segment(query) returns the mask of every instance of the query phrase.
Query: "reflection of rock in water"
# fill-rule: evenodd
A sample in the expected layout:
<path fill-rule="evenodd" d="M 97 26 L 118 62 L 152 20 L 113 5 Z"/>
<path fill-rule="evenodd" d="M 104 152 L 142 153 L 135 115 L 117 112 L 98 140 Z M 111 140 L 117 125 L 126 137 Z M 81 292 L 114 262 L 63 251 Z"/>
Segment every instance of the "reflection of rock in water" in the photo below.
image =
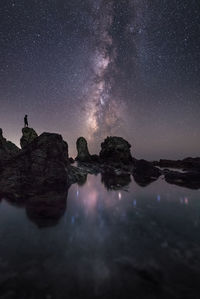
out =
<path fill-rule="evenodd" d="M 200 187 L 200 172 L 198 171 L 191 171 L 183 173 L 176 171 L 169 171 L 165 173 L 165 179 L 168 183 L 173 184 L 180 186 L 189 188 L 194 189 L 199 189 Z"/>
<path fill-rule="evenodd" d="M 113 170 L 108 170 L 110 171 L 103 172 L 101 175 L 101 180 L 105 187 L 109 190 L 119 190 L 128 185 L 131 181 L 131 179 L 130 174 L 126 173 L 117 173 Z"/>
<path fill-rule="evenodd" d="M 133 176 L 136 183 L 141 186 L 146 186 L 158 179 L 158 178 L 161 174 L 161 171 L 150 162 L 143 160 L 137 160 L 135 159 L 134 163 Z"/>
<path fill-rule="evenodd" d="M 4 198 L 10 204 L 17 207 L 25 208 L 28 218 L 33 222 L 39 227 L 46 227 L 56 225 L 59 221 L 59 220 L 64 214 L 66 210 L 67 202 L 67 198 L 68 190 L 62 191 L 64 192 L 51 191 L 43 193 L 36 193 L 31 196 L 27 196 L 26 200 L 12 197 Z M 3 198 L 0 198 L 0 202 L 1 200 Z"/>
<path fill-rule="evenodd" d="M 80 176 L 79 180 L 77 182 L 78 185 L 81 186 L 82 186 L 86 183 L 87 179 L 87 174 L 82 174 L 84 175 Z"/>
<path fill-rule="evenodd" d="M 30 219 L 40 227 L 45 227 L 49 226 L 56 225 L 65 212 L 66 208 L 67 194 L 67 192 L 59 193 L 54 192 L 50 192 L 44 194 L 35 196 L 29 199 L 25 205 L 26 209 L 27 215 Z"/>

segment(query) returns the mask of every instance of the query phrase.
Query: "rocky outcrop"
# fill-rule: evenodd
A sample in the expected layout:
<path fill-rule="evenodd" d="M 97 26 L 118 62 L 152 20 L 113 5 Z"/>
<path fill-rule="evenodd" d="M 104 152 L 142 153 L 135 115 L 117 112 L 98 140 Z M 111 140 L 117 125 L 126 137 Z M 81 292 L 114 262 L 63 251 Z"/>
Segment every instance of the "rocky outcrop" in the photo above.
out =
<path fill-rule="evenodd" d="M 132 162 L 132 158 L 130 150 L 131 146 L 126 140 L 121 137 L 117 137 L 115 136 L 113 137 L 107 137 L 101 145 L 100 158 L 103 162 L 112 163 L 123 163 L 128 164 Z"/>
<path fill-rule="evenodd" d="M 193 158 L 189 157 L 182 160 L 172 160 L 160 159 L 157 163 L 155 160 L 154 165 L 157 166 L 164 168 L 178 168 L 188 170 L 199 170 L 200 172 L 200 158 Z"/>
<path fill-rule="evenodd" d="M 158 179 L 158 178 L 162 173 L 160 169 L 156 167 L 150 162 L 143 160 L 136 160 L 135 158 L 134 162 L 133 175 L 134 179 L 139 185 L 144 186 L 145 186 Z"/>
<path fill-rule="evenodd" d="M 179 186 L 188 188 L 193 189 L 200 189 L 200 172 L 196 171 L 184 172 L 172 171 L 168 171 L 165 175 L 165 179 L 168 183 L 177 185 Z"/>
<path fill-rule="evenodd" d="M 76 145 L 78 154 L 76 158 L 77 161 L 82 162 L 91 162 L 91 156 L 89 152 L 87 142 L 85 138 L 83 137 L 79 137 L 77 140 Z"/>
<path fill-rule="evenodd" d="M 64 142 L 61 135 L 48 133 L 42 133 L 39 137 L 35 138 L 32 142 L 19 152 L 19 154 L 12 159 L 10 159 L 1 172 L 0 183 L 0 193 L 16 198 L 25 198 L 27 199 L 37 194 L 42 194 L 50 191 L 63 192 L 69 184 L 68 179 L 67 167 L 68 165 L 68 147 L 66 142 Z"/>
<path fill-rule="evenodd" d="M 11 142 L 6 140 L 7 139 L 3 137 L 3 132 L 1 128 L 0 131 L 0 163 L 2 163 L 12 157 L 16 155 L 20 150 L 15 144 Z"/>
<path fill-rule="evenodd" d="M 22 149 L 26 147 L 29 144 L 37 137 L 38 137 L 38 135 L 34 129 L 33 128 L 25 127 L 23 128 L 22 129 L 22 136 L 20 140 L 20 144 Z"/>
<path fill-rule="evenodd" d="M 87 178 L 87 176 L 88 172 L 84 169 L 82 169 L 78 167 L 70 166 L 69 169 L 68 175 L 70 183 L 71 184 L 78 183 L 76 184 L 82 185 L 86 182 Z"/>

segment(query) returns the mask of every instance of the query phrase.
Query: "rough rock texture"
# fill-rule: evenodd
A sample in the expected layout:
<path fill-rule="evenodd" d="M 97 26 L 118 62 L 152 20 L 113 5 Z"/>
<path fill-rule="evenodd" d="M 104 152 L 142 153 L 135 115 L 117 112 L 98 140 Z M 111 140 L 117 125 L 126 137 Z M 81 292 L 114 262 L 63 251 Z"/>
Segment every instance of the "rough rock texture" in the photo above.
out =
<path fill-rule="evenodd" d="M 26 147 L 29 144 L 37 137 L 38 137 L 38 136 L 34 129 L 33 128 L 25 127 L 23 128 L 22 129 L 22 136 L 20 140 L 20 144 L 22 149 Z"/>
<path fill-rule="evenodd" d="M 173 168 L 180 168 L 190 170 L 199 170 L 200 172 L 200 158 L 189 158 L 191 157 L 180 160 L 172 160 L 160 159 L 157 163 L 155 160 L 154 165 L 161 167 L 163 167 L 168 168 L 166 167 Z"/>
<path fill-rule="evenodd" d="M 117 137 L 116 136 L 112 137 L 107 137 L 101 145 L 100 158 L 103 161 L 110 163 L 114 162 L 119 163 L 121 162 L 127 164 L 131 162 L 132 162 L 132 158 L 130 150 L 131 146 L 126 140 L 121 137 Z"/>
<path fill-rule="evenodd" d="M 48 133 L 44 133 L 35 139 L 20 152 L 17 156 L 9 160 L 5 167 L 2 169 L 0 179 L 0 193 L 16 198 L 28 198 L 34 195 L 52 191 L 63 192 L 68 185 L 68 176 L 67 172 L 68 158 L 68 147 L 66 142 L 64 142 L 61 135 Z"/>
<path fill-rule="evenodd" d="M 200 172 L 196 171 L 186 172 L 182 173 L 177 171 L 168 171 L 165 175 L 165 179 L 168 183 L 175 184 L 180 186 L 189 188 L 194 189 L 200 189 Z"/>
<path fill-rule="evenodd" d="M 88 171 L 87 173 L 85 170 L 78 167 L 70 166 L 69 169 L 68 175 L 70 184 L 77 183 L 80 185 L 82 185 L 86 182 L 87 178 Z"/>
<path fill-rule="evenodd" d="M 154 181 L 158 179 L 158 177 L 162 174 L 161 170 L 156 167 L 150 162 L 143 160 L 136 160 L 135 158 L 134 162 L 133 175 L 134 179 L 139 185 L 144 186 L 145 186 Z"/>
<path fill-rule="evenodd" d="M 89 152 L 86 139 L 83 137 L 79 137 L 77 140 L 76 145 L 78 154 L 76 158 L 77 161 L 84 162 L 90 162 L 91 160 L 91 156 Z"/>
<path fill-rule="evenodd" d="M 0 130 L 0 162 L 2 162 L 16 155 L 20 150 L 15 144 L 11 142 L 6 140 L 7 139 L 3 137 L 3 133 L 1 128 Z"/>

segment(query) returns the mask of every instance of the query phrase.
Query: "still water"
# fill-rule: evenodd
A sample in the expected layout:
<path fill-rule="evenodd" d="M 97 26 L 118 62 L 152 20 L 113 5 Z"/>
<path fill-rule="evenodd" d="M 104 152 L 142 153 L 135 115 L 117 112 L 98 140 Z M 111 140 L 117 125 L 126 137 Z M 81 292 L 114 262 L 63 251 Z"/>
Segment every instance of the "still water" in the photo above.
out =
<path fill-rule="evenodd" d="M 12 205 L 4 199 L 0 202 L 0 298 L 17 298 L 21 299 L 38 298 L 52 299 L 72 298 L 182 298 L 200 299 L 200 191 L 187 189 L 168 184 L 161 178 L 157 181 L 145 187 L 141 187 L 133 181 L 121 190 L 107 190 L 101 181 L 101 176 L 88 175 L 87 181 L 82 186 L 72 185 L 68 191 L 66 210 L 56 225 L 45 227 L 40 227 L 27 216 L 26 209 L 16 205 Z"/>

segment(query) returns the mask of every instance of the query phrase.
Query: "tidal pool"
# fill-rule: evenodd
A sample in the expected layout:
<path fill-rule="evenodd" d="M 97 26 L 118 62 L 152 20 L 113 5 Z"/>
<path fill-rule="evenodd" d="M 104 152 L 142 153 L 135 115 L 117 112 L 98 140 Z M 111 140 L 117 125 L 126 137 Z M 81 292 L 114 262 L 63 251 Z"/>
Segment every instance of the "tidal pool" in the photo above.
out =
<path fill-rule="evenodd" d="M 117 190 L 108 190 L 102 182 L 100 175 L 88 175 L 86 182 L 80 186 L 75 184 L 70 187 L 66 201 L 66 206 L 62 216 L 59 221 L 46 227 L 39 224 L 31 219 L 23 206 L 17 204 L 13 205 L 3 198 L 0 203 L 0 298 L 15 298 L 19 299 L 40 298 L 52 299 L 81 298 L 161 298 L 200 299 L 200 190 L 192 190 L 168 184 L 162 178 L 145 187 L 138 186 L 132 179 L 129 185 Z"/>

